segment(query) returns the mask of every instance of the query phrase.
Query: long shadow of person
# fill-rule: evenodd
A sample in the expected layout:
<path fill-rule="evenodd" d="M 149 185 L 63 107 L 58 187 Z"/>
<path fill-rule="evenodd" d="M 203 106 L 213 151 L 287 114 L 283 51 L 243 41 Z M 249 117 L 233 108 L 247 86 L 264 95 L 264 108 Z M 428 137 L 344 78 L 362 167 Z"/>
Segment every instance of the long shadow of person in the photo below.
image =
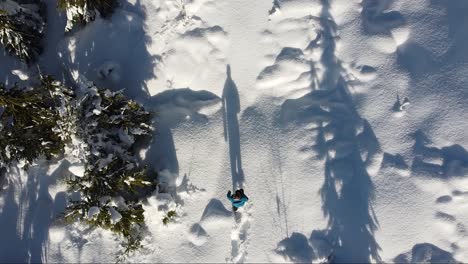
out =
<path fill-rule="evenodd" d="M 229 142 L 229 148 L 231 171 L 233 189 L 243 188 L 244 180 L 244 176 L 242 168 L 240 142 L 240 136 L 238 119 L 238 115 L 240 112 L 240 101 L 237 87 L 231 77 L 231 72 L 230 65 L 227 65 L 227 78 L 225 82 L 222 97 L 223 122 L 224 128 L 224 139 Z"/>

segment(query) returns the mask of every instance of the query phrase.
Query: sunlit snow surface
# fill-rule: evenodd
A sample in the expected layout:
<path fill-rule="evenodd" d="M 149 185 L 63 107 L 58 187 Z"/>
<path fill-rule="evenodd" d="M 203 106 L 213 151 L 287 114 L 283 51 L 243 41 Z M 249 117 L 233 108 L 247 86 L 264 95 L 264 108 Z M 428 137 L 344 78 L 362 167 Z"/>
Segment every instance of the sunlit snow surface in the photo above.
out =
<path fill-rule="evenodd" d="M 336 262 L 422 262 L 468 261 L 468 89 L 468 2 L 464 0 L 364 1 L 336 0 L 210 0 L 135 0 L 123 2 L 109 21 L 98 19 L 74 34 L 64 36 L 66 17 L 55 10 L 55 1 L 48 3 L 48 28 L 43 55 L 39 59 L 39 70 L 72 84 L 81 76 L 113 90 L 120 90 L 156 113 L 154 138 L 150 145 L 138 153 L 142 163 L 159 172 L 161 193 L 155 193 L 144 201 L 147 226 L 143 249 L 129 257 L 129 262 L 320 262 L 328 258 Z M 118 239 L 109 232 L 76 224 L 67 226 L 56 220 L 71 197 L 61 179 L 68 174 L 83 175 L 82 166 L 71 161 L 57 161 L 50 164 L 40 161 L 27 172 L 13 168 L 0 177 L 4 186 L 0 193 L 0 262 L 113 262 L 120 251 Z M 0 81 L 10 85 L 22 80 L 29 80 L 37 74 L 37 67 L 28 68 L 15 59 L 1 53 L 0 58 Z M 242 186 L 250 200 L 237 214 L 233 214 L 225 193 Z M 172 209 L 178 214 L 168 225 L 163 225 L 162 219 Z"/>

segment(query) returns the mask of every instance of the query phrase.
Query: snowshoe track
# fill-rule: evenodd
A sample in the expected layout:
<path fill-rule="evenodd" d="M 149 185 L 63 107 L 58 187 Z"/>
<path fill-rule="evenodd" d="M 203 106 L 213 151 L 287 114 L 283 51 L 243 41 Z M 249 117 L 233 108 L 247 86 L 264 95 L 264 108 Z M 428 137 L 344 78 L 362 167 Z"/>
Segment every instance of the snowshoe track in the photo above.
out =
<path fill-rule="evenodd" d="M 226 258 L 226 262 L 239 263 L 244 263 L 246 259 L 247 255 L 246 247 L 247 247 L 249 241 L 248 240 L 249 231 L 252 219 L 251 214 L 251 204 L 248 204 L 243 211 L 239 211 L 234 214 L 234 218 L 235 222 L 233 225 L 231 233 L 231 257 Z"/>

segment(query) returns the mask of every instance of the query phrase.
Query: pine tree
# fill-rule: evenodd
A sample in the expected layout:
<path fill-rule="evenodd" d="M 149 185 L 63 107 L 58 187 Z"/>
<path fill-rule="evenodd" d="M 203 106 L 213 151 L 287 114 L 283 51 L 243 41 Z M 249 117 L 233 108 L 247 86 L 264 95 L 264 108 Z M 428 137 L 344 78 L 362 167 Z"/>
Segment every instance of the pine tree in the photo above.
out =
<path fill-rule="evenodd" d="M 139 104 L 126 98 L 121 92 L 113 92 L 92 85 L 84 88 L 85 92 L 78 101 L 79 116 L 78 120 L 77 135 L 85 142 L 86 170 L 82 177 L 75 176 L 68 181 L 71 190 L 80 192 L 81 200 L 71 202 L 67 209 L 66 220 L 71 221 L 78 219 L 90 225 L 108 229 L 126 238 L 124 254 L 140 248 L 142 238 L 139 231 L 144 224 L 143 209 L 139 200 L 139 192 L 145 189 L 155 190 L 155 182 L 149 177 L 146 169 L 139 168 L 134 157 L 133 146 L 137 139 L 151 135 L 151 114 L 143 109 Z"/>
<path fill-rule="evenodd" d="M 107 18 L 111 16 L 118 5 L 118 0 L 58 0 L 58 8 L 62 10 L 66 11 L 67 17 L 67 21 L 66 30 L 67 32 L 71 31 L 74 27 L 78 25 L 83 26 L 87 24 L 95 19 L 97 14 L 104 18 Z"/>
<path fill-rule="evenodd" d="M 13 161 L 25 160 L 29 165 L 35 159 L 42 155 L 48 158 L 55 156 L 63 152 L 65 143 L 69 139 L 69 135 L 63 121 L 70 114 L 68 105 L 73 96 L 73 92 L 68 88 L 55 81 L 49 76 L 45 76 L 37 86 L 28 88 L 21 88 L 16 85 L 9 89 L 0 84 L 0 164 L 9 164 Z"/>
<path fill-rule="evenodd" d="M 4 47 L 7 52 L 11 55 L 15 55 L 21 60 L 29 64 L 33 63 L 42 51 L 42 47 L 41 40 L 44 34 L 45 27 L 44 10 L 44 6 L 38 1 L 34 1 L 34 3 L 21 5 L 12 0 L 4 0 L 0 2 L 0 42 Z"/>
<path fill-rule="evenodd" d="M 122 92 L 114 92 L 104 89 L 99 89 L 94 85 L 88 88 L 83 100 L 80 104 L 82 138 L 86 139 L 87 144 L 89 145 L 91 154 L 96 153 L 115 153 L 127 160 L 131 159 L 132 153 L 130 153 L 131 147 L 137 138 L 149 135 L 151 134 L 151 114 L 143 109 L 140 105 L 133 101 L 126 99 Z"/>
<path fill-rule="evenodd" d="M 139 231 L 145 222 L 141 203 L 137 200 L 128 199 L 127 193 L 135 193 L 138 187 L 153 187 L 154 183 L 147 180 L 146 170 L 133 169 L 127 170 L 123 163 L 131 166 L 131 163 L 125 162 L 116 157 L 110 164 L 101 170 L 87 170 L 84 177 L 76 177 L 68 181 L 71 190 L 80 192 L 82 198 L 78 201 L 71 201 L 67 209 L 67 214 L 64 218 L 70 222 L 77 219 L 89 225 L 108 229 L 125 238 L 125 253 L 127 254 L 140 248 L 142 236 Z"/>
<path fill-rule="evenodd" d="M 152 131 L 151 125 L 152 115 L 137 103 L 126 98 L 122 93 L 98 88 L 92 84 L 83 87 L 75 93 L 69 88 L 49 76 L 44 76 L 36 86 L 21 89 L 16 85 L 8 90 L 0 84 L 0 164 L 8 164 L 13 161 L 24 160 L 29 164 L 42 155 L 49 158 L 71 149 L 66 155 L 77 157 L 85 164 L 84 174 L 70 176 L 67 181 L 70 190 L 80 192 L 80 199 L 71 201 L 67 207 L 65 219 L 69 221 L 79 220 L 90 225 L 108 229 L 125 238 L 123 256 L 141 247 L 142 236 L 140 231 L 144 224 L 144 210 L 140 201 L 141 195 L 156 188 L 155 175 L 149 175 L 146 168 L 139 167 L 135 157 L 134 143 L 141 138 L 150 136 Z"/>

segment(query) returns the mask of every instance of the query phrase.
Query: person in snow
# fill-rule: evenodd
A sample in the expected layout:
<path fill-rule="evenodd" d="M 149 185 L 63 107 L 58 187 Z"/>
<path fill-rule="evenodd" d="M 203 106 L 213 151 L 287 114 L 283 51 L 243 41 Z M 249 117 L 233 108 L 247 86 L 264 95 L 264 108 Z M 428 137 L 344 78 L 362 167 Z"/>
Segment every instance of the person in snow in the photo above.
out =
<path fill-rule="evenodd" d="M 233 195 L 231 195 L 231 191 L 228 191 L 227 196 L 227 198 L 231 201 L 233 208 L 234 211 L 238 211 L 236 210 L 241 207 L 248 201 L 248 197 L 244 194 L 244 190 L 242 189 L 238 190 L 237 189 Z"/>

